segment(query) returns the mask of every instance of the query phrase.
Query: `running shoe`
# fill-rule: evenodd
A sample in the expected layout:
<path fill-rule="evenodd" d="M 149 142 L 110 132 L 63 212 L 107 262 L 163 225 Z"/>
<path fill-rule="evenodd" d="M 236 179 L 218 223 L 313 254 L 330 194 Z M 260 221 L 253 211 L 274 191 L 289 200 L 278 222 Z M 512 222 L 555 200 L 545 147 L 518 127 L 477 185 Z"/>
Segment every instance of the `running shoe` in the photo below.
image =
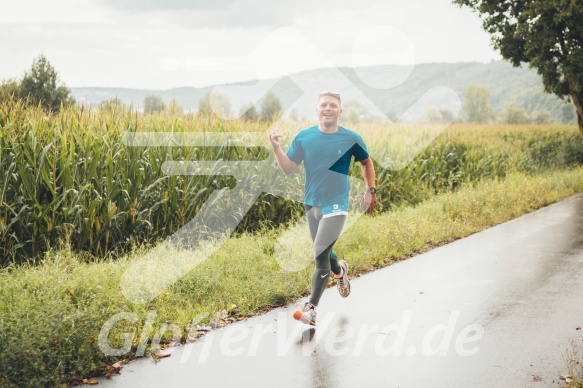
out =
<path fill-rule="evenodd" d="M 301 310 L 294 311 L 293 317 L 294 319 L 310 325 L 315 326 L 316 322 L 316 306 L 315 306 L 308 302 L 306 302 Z"/>
<path fill-rule="evenodd" d="M 340 278 L 336 278 L 338 291 L 339 291 L 340 295 L 345 298 L 350 294 L 350 283 L 348 277 L 348 265 L 346 261 L 344 260 L 340 260 L 339 263 L 340 266 L 343 270 L 343 276 Z"/>

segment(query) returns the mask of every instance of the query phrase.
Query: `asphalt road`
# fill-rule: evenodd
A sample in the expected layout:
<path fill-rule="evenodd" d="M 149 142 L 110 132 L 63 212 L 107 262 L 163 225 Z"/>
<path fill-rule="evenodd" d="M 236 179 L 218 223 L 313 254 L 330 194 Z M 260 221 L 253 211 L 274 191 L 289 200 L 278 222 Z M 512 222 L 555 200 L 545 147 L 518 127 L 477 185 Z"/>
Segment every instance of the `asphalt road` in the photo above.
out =
<path fill-rule="evenodd" d="M 562 202 L 353 280 L 351 296 L 343 300 L 334 287 L 326 290 L 319 305 L 316 330 L 294 321 L 292 315 L 296 305 L 274 310 L 266 314 L 213 331 L 198 342 L 166 350 L 171 356 L 156 363 L 151 359 L 141 359 L 125 366 L 120 374 L 110 379 L 99 378 L 99 386 L 116 387 L 413 387 L 549 387 L 565 386 L 558 376 L 567 372 L 566 350 L 572 348 L 571 339 L 583 344 L 583 307 L 583 195 L 577 195 Z"/>

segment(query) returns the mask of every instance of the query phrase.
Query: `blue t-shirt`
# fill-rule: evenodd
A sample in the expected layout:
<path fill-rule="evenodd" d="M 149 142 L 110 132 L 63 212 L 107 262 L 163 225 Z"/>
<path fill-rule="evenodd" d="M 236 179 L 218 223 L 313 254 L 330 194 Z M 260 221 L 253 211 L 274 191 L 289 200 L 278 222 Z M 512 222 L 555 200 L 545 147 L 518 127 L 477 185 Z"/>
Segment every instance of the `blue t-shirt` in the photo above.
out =
<path fill-rule="evenodd" d="M 352 157 L 359 162 L 369 157 L 366 146 L 362 138 L 358 133 L 340 126 L 337 132 L 329 133 L 320 131 L 318 125 L 302 130 L 294 137 L 286 155 L 299 166 L 304 161 L 305 169 L 305 185 L 304 204 L 312 206 L 328 206 L 339 205 L 347 209 L 350 189 L 348 174 Z"/>

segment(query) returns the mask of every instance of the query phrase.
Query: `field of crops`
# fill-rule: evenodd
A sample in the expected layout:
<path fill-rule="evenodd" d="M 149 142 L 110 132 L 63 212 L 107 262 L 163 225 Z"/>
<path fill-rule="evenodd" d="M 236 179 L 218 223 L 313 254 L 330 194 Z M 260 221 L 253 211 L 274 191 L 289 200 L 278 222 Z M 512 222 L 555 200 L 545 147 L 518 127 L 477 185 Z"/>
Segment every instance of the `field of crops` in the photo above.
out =
<path fill-rule="evenodd" d="M 186 330 L 198 315 L 206 317 L 200 323 L 253 315 L 308 294 L 311 275 L 309 246 L 291 250 L 304 265 L 294 269 L 283 266 L 276 242 L 284 236 L 295 247 L 305 236 L 306 228 L 288 227 L 286 222 L 301 216 L 302 171 L 286 177 L 276 167 L 265 136 L 273 125 L 284 135 L 284 149 L 298 129 L 313 124 L 283 121 L 274 124 L 223 120 L 197 116 L 146 115 L 125 111 L 86 112 L 73 107 L 53 116 L 16 103 L 0 105 L 0 315 L 0 385 L 21 385 L 23 380 L 34 386 L 57 386 L 111 371 L 110 364 L 152 350 L 154 330 L 170 322 Z M 356 128 L 364 136 L 375 163 L 381 212 L 375 216 L 360 217 L 336 245 L 341 256 L 349 258 L 354 277 L 483 229 L 583 191 L 583 139 L 575 126 L 520 126 L 455 124 L 445 130 L 432 126 L 361 125 Z M 160 247 L 157 243 L 183 227 L 196 215 L 207 214 L 200 225 L 211 225 L 218 220 L 232 225 L 241 220 L 234 237 L 220 242 L 213 254 L 145 304 L 132 303 L 122 291 L 124 272 Z M 117 314 L 133 313 L 137 320 L 120 322 L 101 343 L 98 338 L 106 321 Z M 133 339 L 127 352 L 116 356 L 106 355 L 99 346 L 104 342 L 117 349 L 129 334 Z M 140 331 L 150 311 L 156 312 L 150 332 Z M 158 257 L 162 263 L 176 252 L 161 249 Z M 361 183 L 357 164 L 350 173 L 352 182 Z M 193 260 L 202 253 L 192 248 L 183 252 Z M 157 338 L 167 343 L 173 339 L 167 335 Z"/>
<path fill-rule="evenodd" d="M 272 126 L 285 134 L 287 143 L 299 129 L 314 124 L 283 121 L 274 124 L 223 120 L 198 116 L 144 115 L 129 111 L 89 111 L 76 108 L 66 109 L 54 116 L 16 102 L 0 104 L 0 203 L 0 266 L 38 261 L 48 249 L 65 246 L 98 257 L 110 252 L 121 252 L 145 242 L 157 241 L 174 233 L 194 217 L 215 190 L 240 184 L 249 188 L 248 199 L 232 198 L 233 206 L 225 199 L 220 206 L 239 209 L 237 232 L 255 230 L 266 225 L 276 225 L 294 218 L 301 213 L 301 173 L 286 179 L 279 173 L 266 140 L 266 134 Z M 575 128 L 554 126 L 536 127 L 455 125 L 444 131 L 418 126 L 385 126 L 364 124 L 354 129 L 363 133 L 375 159 L 381 209 L 385 211 L 400 205 L 419 203 L 434 194 L 455 189 L 463 184 L 493 177 L 502 177 L 513 170 L 531 172 L 551 168 L 558 169 L 583 163 L 583 141 Z M 177 168 L 175 162 L 192 162 L 186 174 L 163 171 L 165 165 Z M 384 168 L 388 159 L 404 155 L 407 163 L 390 170 Z M 159 135 L 140 142 L 128 138 L 128 133 Z M 356 166 L 350 175 L 361 177 Z M 440 135 L 433 141 L 425 134 Z M 211 131 L 217 136 L 206 136 Z"/>

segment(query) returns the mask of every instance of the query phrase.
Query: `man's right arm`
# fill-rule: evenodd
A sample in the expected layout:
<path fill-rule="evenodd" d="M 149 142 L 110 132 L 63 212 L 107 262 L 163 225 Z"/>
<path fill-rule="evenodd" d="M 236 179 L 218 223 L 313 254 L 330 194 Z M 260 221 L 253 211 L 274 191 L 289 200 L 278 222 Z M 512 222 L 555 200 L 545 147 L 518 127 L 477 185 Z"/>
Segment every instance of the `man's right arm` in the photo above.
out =
<path fill-rule="evenodd" d="M 283 136 L 274 131 L 269 134 L 269 138 L 270 142 L 273 147 L 276 160 L 281 170 L 287 175 L 293 173 L 296 169 L 298 165 L 289 158 L 283 151 L 279 143 L 279 138 Z"/>

